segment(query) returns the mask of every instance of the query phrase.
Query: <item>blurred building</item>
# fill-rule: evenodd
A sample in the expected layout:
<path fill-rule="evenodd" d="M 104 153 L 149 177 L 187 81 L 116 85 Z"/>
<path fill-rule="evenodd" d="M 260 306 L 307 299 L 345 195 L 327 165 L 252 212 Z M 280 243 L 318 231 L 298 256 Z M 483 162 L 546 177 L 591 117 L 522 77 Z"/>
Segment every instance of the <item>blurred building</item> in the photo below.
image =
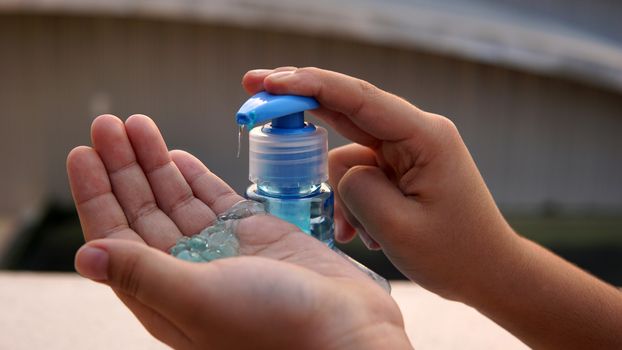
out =
<path fill-rule="evenodd" d="M 246 97 L 240 86 L 241 75 L 250 68 L 286 65 L 323 67 L 360 77 L 405 98 L 424 109 L 448 116 L 457 124 L 496 200 L 505 211 L 538 212 L 544 210 L 622 212 L 622 20 L 622 2 L 612 1 L 425 0 L 358 1 L 214 0 L 210 1 L 172 0 L 140 1 L 112 0 L 1 0 L 0 5 L 0 195 L 0 216 L 14 216 L 36 211 L 51 200 L 71 204 L 65 171 L 65 158 L 71 147 L 89 143 L 89 125 L 96 114 L 112 113 L 123 118 L 138 112 L 155 118 L 171 147 L 189 150 L 240 191 L 247 185 L 247 157 L 235 158 L 237 131 L 232 116 Z M 347 141 L 331 133 L 331 147 Z"/>

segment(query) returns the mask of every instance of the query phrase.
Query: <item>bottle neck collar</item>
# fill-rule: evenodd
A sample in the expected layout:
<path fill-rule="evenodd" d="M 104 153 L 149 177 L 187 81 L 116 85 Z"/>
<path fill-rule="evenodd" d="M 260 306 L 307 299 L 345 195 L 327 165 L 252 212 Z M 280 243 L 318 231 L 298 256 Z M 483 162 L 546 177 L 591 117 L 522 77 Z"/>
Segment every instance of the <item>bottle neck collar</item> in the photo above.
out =
<path fill-rule="evenodd" d="M 283 187 L 273 184 L 264 183 L 262 184 L 257 184 L 257 188 L 259 193 L 266 196 L 278 198 L 302 198 L 316 195 L 320 190 L 321 184 L 313 184 L 305 185 L 298 187 Z"/>

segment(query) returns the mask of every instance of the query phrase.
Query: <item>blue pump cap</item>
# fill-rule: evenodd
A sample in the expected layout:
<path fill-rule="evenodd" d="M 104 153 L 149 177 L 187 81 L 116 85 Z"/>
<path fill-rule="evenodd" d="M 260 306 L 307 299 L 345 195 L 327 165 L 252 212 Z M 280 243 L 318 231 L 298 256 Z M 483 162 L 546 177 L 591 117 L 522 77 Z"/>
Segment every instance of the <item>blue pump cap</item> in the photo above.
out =
<path fill-rule="evenodd" d="M 236 115 L 236 122 L 240 125 L 245 125 L 250 128 L 265 121 L 272 120 L 272 127 L 280 129 L 301 129 L 305 128 L 303 111 L 318 108 L 319 104 L 314 98 L 294 95 L 274 95 L 264 91 L 254 95 L 243 104 Z"/>
<path fill-rule="evenodd" d="M 273 95 L 266 92 L 259 92 L 243 104 L 236 115 L 237 124 L 246 126 L 250 129 L 249 138 L 249 179 L 260 186 L 268 186 L 283 189 L 299 188 L 305 186 L 320 184 L 328 179 L 327 154 L 327 133 L 325 129 L 304 121 L 304 110 L 318 108 L 319 104 L 314 98 L 294 95 Z M 268 120 L 273 122 L 262 127 L 252 127 Z"/>

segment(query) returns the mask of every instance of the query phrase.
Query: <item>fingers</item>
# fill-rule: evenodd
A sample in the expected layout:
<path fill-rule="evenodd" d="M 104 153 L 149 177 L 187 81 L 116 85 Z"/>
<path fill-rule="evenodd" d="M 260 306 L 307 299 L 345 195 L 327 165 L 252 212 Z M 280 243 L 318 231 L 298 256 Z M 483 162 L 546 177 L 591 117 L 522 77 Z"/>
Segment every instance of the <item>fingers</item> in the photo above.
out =
<path fill-rule="evenodd" d="M 326 122 L 331 127 L 343 136 L 359 144 L 374 148 L 377 146 L 378 140 L 367 132 L 358 127 L 352 120 L 342 113 L 331 110 L 325 107 L 321 107 L 310 112 Z"/>
<path fill-rule="evenodd" d="M 380 168 L 372 166 L 354 166 L 344 175 L 339 183 L 338 188 L 342 202 L 367 233 L 382 246 L 389 241 L 394 242 L 399 238 L 394 235 L 396 228 L 408 226 L 412 218 L 412 214 L 418 210 L 415 202 L 405 197 L 401 191 L 388 179 Z"/>
<path fill-rule="evenodd" d="M 191 188 L 193 192 L 198 198 L 209 206 L 217 215 L 229 209 L 234 204 L 244 199 L 239 195 L 228 185 L 224 181 L 214 174 L 197 158 L 186 152 L 178 150 L 170 151 L 170 156 Z"/>
<path fill-rule="evenodd" d="M 181 232 L 169 217 L 159 209 L 148 181 L 138 162 L 122 121 L 111 115 L 104 115 L 95 119 L 91 128 L 91 136 L 94 147 L 104 164 L 114 193 L 124 212 L 130 226 L 150 245 L 163 250 L 168 248 L 181 236 Z"/>
<path fill-rule="evenodd" d="M 215 215 L 205 203 L 195 197 L 190 186 L 172 160 L 162 136 L 155 123 L 149 118 L 143 115 L 133 115 L 125 122 L 125 127 L 139 164 L 146 176 L 159 208 L 173 221 L 182 233 L 186 235 L 195 234 L 215 220 Z"/>
<path fill-rule="evenodd" d="M 284 67 L 280 67 L 275 69 L 257 69 L 247 72 L 244 76 L 242 80 L 242 84 L 245 90 L 250 94 L 254 94 L 264 90 L 263 81 L 266 76 L 270 74 L 275 72 L 288 71 L 292 71 L 298 69 L 295 67 L 288 66 Z"/>
<path fill-rule="evenodd" d="M 362 229 L 360 224 L 343 203 L 339 191 L 339 184 L 343 176 L 354 166 L 362 165 L 377 166 L 376 157 L 374 151 L 366 147 L 356 144 L 352 144 L 334 149 L 329 152 L 329 177 L 331 185 L 335 191 L 335 222 L 336 226 L 335 233 L 335 238 L 340 242 L 344 243 L 350 241 L 355 235 L 355 228 Z"/>
<path fill-rule="evenodd" d="M 105 167 L 97 153 L 90 147 L 82 146 L 74 149 L 69 153 L 67 160 L 67 169 L 71 191 L 77 210 L 84 235 L 87 241 L 105 237 L 130 239 L 140 242 L 145 242 L 134 231 L 130 229 L 124 213 L 121 207 L 112 191 L 108 176 Z"/>
<path fill-rule="evenodd" d="M 245 87 L 250 90 L 259 86 L 258 80 L 264 77 L 262 88 L 274 94 L 294 94 L 308 96 L 315 96 L 323 107 L 340 113 L 323 117 L 330 119 L 348 117 L 356 127 L 379 140 L 397 141 L 409 138 L 414 134 L 426 134 L 427 129 L 431 127 L 429 120 L 430 116 L 399 97 L 388 93 L 377 88 L 368 82 L 335 72 L 313 68 L 303 68 L 294 70 L 249 72 L 243 81 Z M 361 140 L 353 140 L 366 145 L 373 146 Z"/>

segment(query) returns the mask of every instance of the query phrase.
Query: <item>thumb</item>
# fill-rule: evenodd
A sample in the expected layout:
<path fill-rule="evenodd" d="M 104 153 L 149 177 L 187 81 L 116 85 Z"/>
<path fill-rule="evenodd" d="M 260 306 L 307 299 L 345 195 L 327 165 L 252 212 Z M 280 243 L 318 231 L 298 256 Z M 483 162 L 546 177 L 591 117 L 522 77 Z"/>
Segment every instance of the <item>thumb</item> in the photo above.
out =
<path fill-rule="evenodd" d="M 182 261 L 149 246 L 136 242 L 118 239 L 101 239 L 90 241 L 79 249 L 76 255 L 75 264 L 76 269 L 82 276 L 108 285 L 114 289 L 130 296 L 159 312 L 165 317 L 174 319 L 179 312 L 194 296 L 186 295 L 192 293 L 192 288 L 188 288 L 196 279 L 196 267 L 190 263 Z"/>
<path fill-rule="evenodd" d="M 386 176 L 380 168 L 373 166 L 357 166 L 351 168 L 342 178 L 338 186 L 338 191 L 344 204 L 361 225 L 358 229 L 362 229 L 369 235 L 382 246 L 391 241 L 390 233 L 394 232 L 408 220 L 409 207 L 413 204 Z"/>

